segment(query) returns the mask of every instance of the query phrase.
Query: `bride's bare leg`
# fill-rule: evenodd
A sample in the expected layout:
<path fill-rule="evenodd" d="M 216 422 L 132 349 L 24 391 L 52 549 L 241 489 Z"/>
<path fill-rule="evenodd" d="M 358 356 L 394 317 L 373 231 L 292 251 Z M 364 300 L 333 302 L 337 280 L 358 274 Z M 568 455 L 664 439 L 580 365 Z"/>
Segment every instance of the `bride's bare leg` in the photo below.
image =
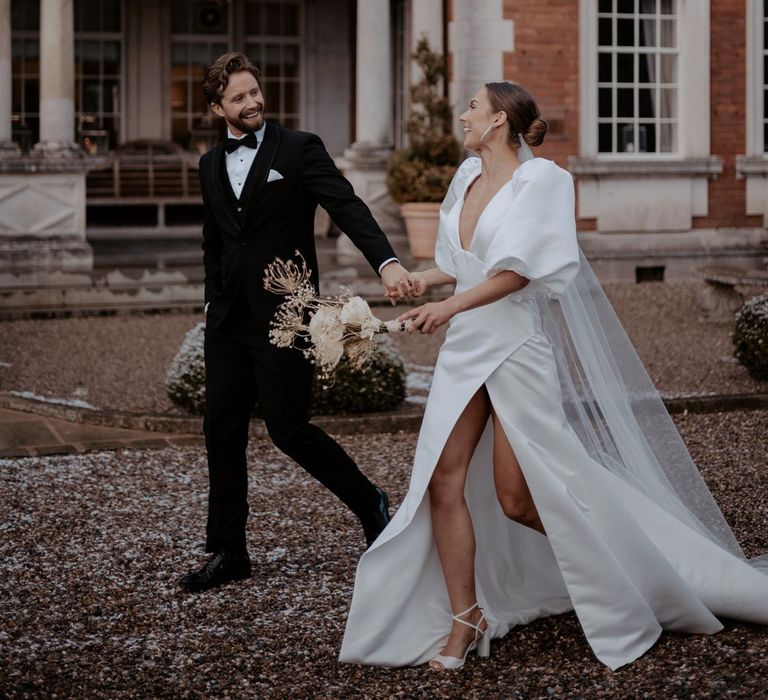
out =
<path fill-rule="evenodd" d="M 495 412 L 491 406 L 494 432 L 493 460 L 494 464 L 494 477 L 498 499 L 503 511 L 507 517 L 546 535 L 546 533 L 528 486 L 518 461 Z"/>
<path fill-rule="evenodd" d="M 453 613 L 457 614 L 472 606 L 476 602 L 474 565 L 475 551 L 475 540 L 471 518 L 464 496 L 464 489 L 469 463 L 489 418 L 489 400 L 484 386 L 473 397 L 467 405 L 447 441 L 429 484 L 429 490 L 433 535 L 441 562 Z M 465 625 L 454 623 L 447 643 L 441 654 L 462 658 L 466 648 L 474 637 L 474 632 Z M 476 609 L 463 618 L 475 625 L 480 618 L 480 610 Z M 433 660 L 429 665 L 436 670 L 442 670 L 443 666 Z"/>

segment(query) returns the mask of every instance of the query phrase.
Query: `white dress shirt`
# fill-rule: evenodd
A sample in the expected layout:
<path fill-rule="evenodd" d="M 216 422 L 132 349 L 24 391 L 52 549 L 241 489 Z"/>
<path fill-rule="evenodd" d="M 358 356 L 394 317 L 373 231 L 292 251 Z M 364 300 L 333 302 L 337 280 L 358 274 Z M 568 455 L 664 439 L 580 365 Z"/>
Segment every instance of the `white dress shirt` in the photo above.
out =
<path fill-rule="evenodd" d="M 259 149 L 240 146 L 231 153 L 225 153 L 226 161 L 226 167 L 230 183 L 233 191 L 237 199 L 240 198 L 244 184 Z M 260 147 L 265 131 L 266 121 L 263 126 L 254 133 Z M 246 133 L 239 137 L 234 136 L 228 127 L 227 134 L 229 138 L 234 138 L 240 140 L 246 136 Z"/>

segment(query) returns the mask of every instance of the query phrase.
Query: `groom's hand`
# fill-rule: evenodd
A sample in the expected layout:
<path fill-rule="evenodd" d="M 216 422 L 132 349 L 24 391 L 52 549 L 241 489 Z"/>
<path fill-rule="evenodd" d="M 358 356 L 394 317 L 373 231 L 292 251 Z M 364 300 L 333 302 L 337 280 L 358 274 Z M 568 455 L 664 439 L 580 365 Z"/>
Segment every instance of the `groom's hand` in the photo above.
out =
<path fill-rule="evenodd" d="M 381 277 L 385 290 L 385 294 L 390 300 L 393 305 L 400 299 L 409 297 L 412 283 L 411 276 L 405 268 L 397 261 L 392 261 L 383 267 L 381 271 Z"/>

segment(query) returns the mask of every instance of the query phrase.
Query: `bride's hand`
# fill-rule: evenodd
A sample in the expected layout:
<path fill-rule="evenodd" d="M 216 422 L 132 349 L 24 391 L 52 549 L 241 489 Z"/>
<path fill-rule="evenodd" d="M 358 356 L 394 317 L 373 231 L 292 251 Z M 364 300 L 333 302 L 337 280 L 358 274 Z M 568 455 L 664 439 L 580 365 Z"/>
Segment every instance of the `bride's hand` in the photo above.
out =
<path fill-rule="evenodd" d="M 427 280 L 419 273 L 409 273 L 407 280 L 407 292 L 399 288 L 391 291 L 387 291 L 386 295 L 393 304 L 397 302 L 417 298 L 425 294 L 429 287 Z"/>
<path fill-rule="evenodd" d="M 397 321 L 411 321 L 411 333 L 418 331 L 424 334 L 432 334 L 451 319 L 455 314 L 451 302 L 451 298 L 441 302 L 428 303 L 410 310 L 398 317 Z"/>
<path fill-rule="evenodd" d="M 411 284 L 409 296 L 410 298 L 414 299 L 424 295 L 427 291 L 429 287 L 428 283 L 424 276 L 420 273 L 416 272 L 411 274 Z"/>

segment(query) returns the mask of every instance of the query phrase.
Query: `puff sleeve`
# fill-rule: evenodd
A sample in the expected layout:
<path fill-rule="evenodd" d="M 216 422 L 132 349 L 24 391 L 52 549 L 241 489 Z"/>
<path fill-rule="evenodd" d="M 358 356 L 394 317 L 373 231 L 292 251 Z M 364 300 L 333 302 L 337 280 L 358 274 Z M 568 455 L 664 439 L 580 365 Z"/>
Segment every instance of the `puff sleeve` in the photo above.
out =
<path fill-rule="evenodd" d="M 532 281 L 526 288 L 528 293 L 544 293 L 557 296 L 563 293 L 579 271 L 579 251 L 576 234 L 574 185 L 571 175 L 550 160 L 536 159 L 520 166 L 517 181 L 513 186 L 513 201 L 505 213 L 484 256 L 484 273 L 489 277 L 506 270 L 511 270 Z"/>
<path fill-rule="evenodd" d="M 470 181 L 481 172 L 480 158 L 473 157 L 465 160 L 459 167 L 452 180 L 447 193 L 440 207 L 438 231 L 435 252 L 435 261 L 438 268 L 443 272 L 455 278 L 456 272 L 454 257 L 457 252 L 456 247 L 457 243 L 448 234 L 446 220 L 457 200 L 464 196 L 464 192 Z"/>

